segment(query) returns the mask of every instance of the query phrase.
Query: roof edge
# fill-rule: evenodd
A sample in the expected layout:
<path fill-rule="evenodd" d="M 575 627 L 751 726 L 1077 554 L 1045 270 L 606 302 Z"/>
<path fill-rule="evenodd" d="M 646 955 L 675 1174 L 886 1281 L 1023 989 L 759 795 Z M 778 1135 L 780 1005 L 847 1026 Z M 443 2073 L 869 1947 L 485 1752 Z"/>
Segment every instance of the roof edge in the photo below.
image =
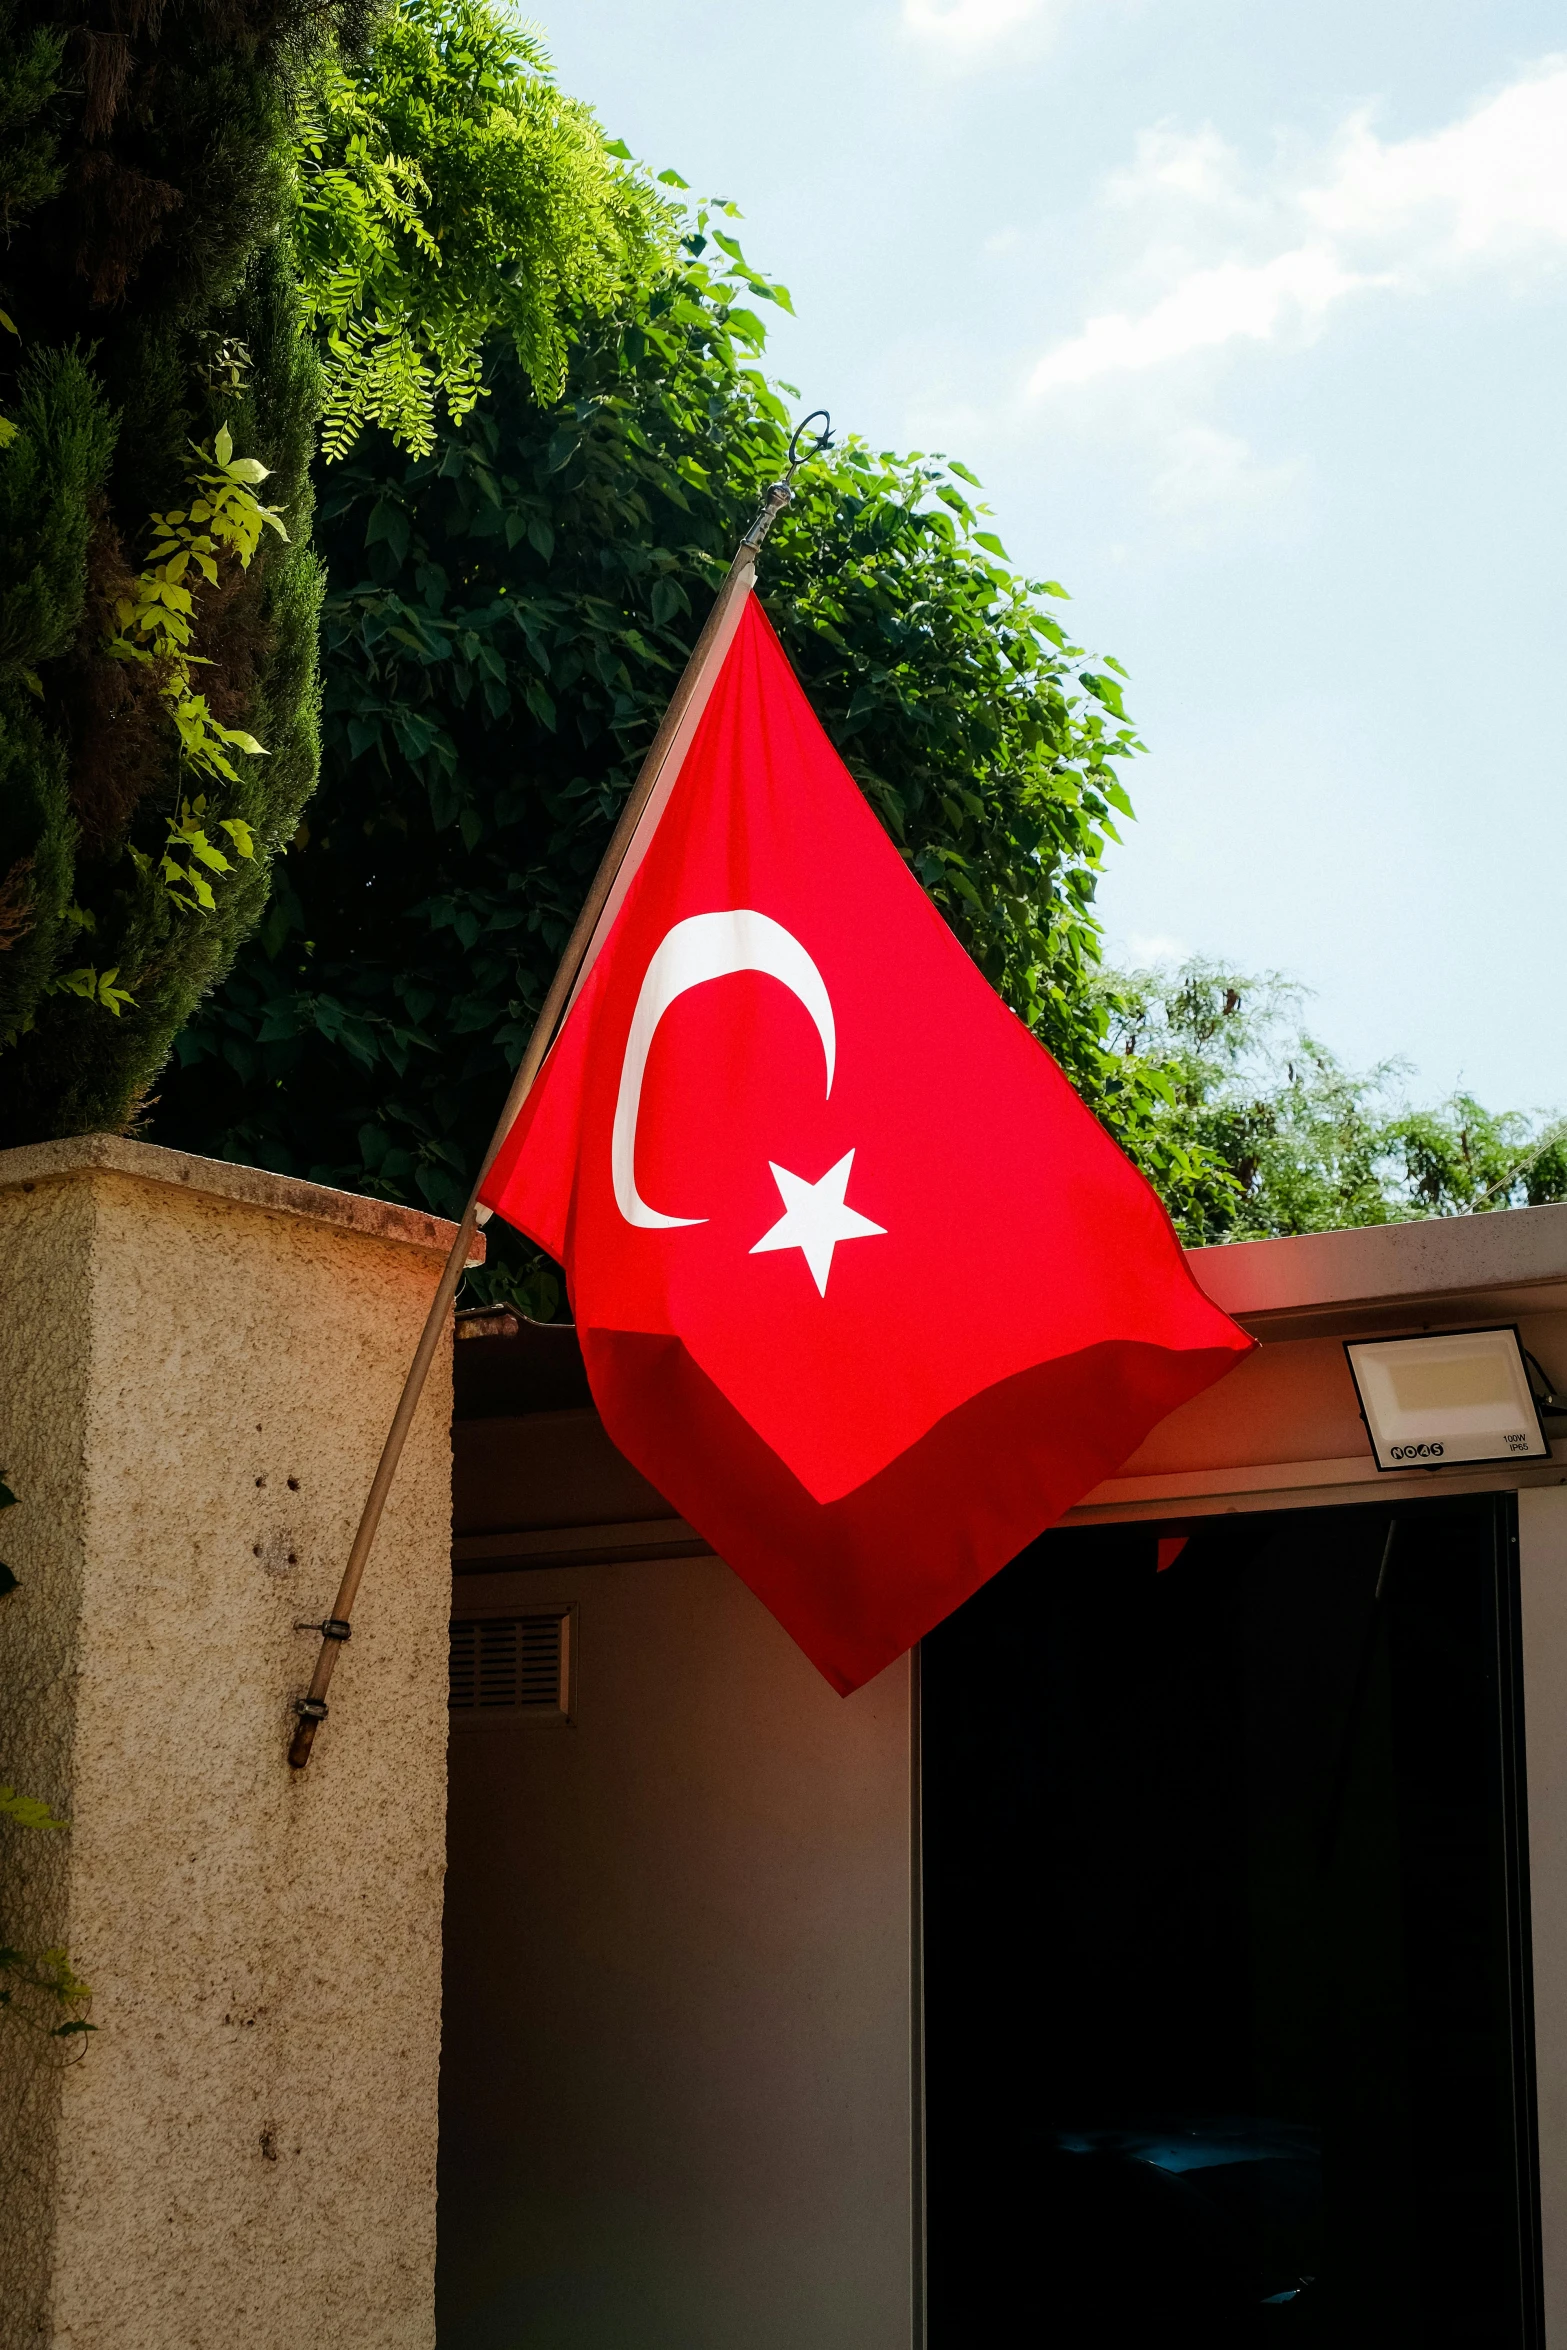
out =
<path fill-rule="evenodd" d="M 1567 1204 L 1551 1204 L 1220 1245 L 1186 1251 L 1186 1262 L 1206 1295 L 1226 1312 L 1240 1316 L 1398 1301 L 1567 1281 Z"/>

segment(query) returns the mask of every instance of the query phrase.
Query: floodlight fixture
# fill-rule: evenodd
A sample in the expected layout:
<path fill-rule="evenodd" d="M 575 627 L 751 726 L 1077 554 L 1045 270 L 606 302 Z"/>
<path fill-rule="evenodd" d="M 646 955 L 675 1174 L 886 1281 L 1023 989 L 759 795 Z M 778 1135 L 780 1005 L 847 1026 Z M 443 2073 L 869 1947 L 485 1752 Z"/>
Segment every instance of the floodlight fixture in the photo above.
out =
<path fill-rule="evenodd" d="M 1551 1454 L 1516 1326 L 1501 1327 L 1344 1344 L 1378 1470 L 1430 1469 L 1497 1460 L 1547 1459 Z"/>

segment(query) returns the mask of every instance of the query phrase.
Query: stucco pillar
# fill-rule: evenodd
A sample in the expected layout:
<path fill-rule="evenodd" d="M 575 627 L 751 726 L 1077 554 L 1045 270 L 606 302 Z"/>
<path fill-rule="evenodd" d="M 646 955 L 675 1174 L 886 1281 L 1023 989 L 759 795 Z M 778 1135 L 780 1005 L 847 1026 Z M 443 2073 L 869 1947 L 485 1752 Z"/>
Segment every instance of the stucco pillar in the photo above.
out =
<path fill-rule="evenodd" d="M 95 2031 L 78 2063 L 61 2065 L 37 2034 L 0 2022 L 0 2345 L 18 2350 L 428 2350 L 432 2336 L 449 1574 L 449 1355 L 432 1378 L 389 1504 L 310 1770 L 289 1772 L 284 1749 L 316 1646 L 293 1622 L 324 1614 L 452 1228 L 387 1204 L 112 1138 L 91 1137 L 0 1154 L 0 1465 L 21 1503 L 0 1516 L 0 1553 L 20 1582 L 0 1603 L 0 1780 L 46 1799 L 73 1824 L 57 1836 L 0 1824 L 0 1939 L 34 1950 L 62 1942 L 92 1988 Z"/>

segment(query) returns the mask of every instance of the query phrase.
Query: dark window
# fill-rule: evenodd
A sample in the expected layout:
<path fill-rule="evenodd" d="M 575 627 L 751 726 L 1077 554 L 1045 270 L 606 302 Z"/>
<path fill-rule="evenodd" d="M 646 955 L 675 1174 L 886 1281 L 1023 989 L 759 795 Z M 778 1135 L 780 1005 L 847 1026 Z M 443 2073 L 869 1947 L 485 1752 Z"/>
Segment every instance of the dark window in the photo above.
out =
<path fill-rule="evenodd" d="M 924 1643 L 922 1673 L 929 2308 L 931 2350 L 1036 2342 L 1061 2350 L 1301 2343 L 1536 2350 L 1540 2339 L 1513 1505 L 1505 1496 L 1199 1522 L 1175 1563 L 1158 1572 L 1155 1530 L 1107 1529 L 1050 1535 Z"/>

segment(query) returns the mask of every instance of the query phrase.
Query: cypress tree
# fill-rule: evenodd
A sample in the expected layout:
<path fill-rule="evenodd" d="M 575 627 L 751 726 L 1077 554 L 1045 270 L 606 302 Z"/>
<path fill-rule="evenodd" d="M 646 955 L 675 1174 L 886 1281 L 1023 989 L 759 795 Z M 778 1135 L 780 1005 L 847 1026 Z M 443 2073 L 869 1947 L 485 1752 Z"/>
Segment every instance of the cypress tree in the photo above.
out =
<path fill-rule="evenodd" d="M 284 0 L 90 0 L 15 0 L 0 13 L 0 200 L 8 237 L 0 272 L 0 908 L 0 1144 L 129 1122 L 180 1028 L 260 913 L 271 856 L 293 831 L 317 770 L 315 643 L 321 577 L 310 547 L 310 466 L 319 362 L 299 331 L 299 301 L 285 232 L 292 196 L 290 133 L 301 74 L 350 9 Z M 218 481 L 232 518 L 264 502 L 275 515 L 253 552 L 206 513 Z"/>

